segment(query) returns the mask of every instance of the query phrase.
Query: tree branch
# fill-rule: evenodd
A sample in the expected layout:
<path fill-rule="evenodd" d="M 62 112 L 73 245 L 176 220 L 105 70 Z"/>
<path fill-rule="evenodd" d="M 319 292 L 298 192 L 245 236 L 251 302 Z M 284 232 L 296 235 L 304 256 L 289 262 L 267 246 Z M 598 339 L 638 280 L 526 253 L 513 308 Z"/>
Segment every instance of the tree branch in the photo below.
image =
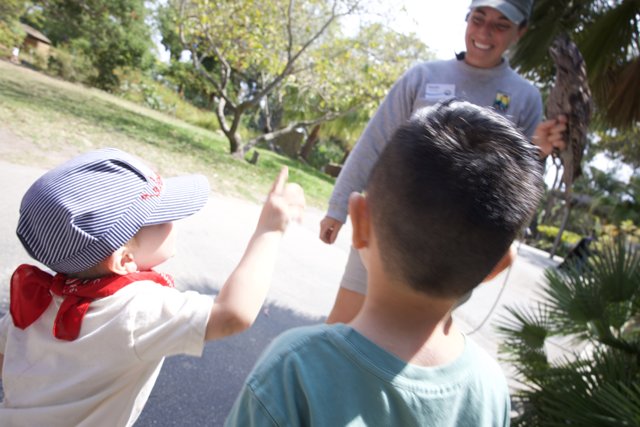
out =
<path fill-rule="evenodd" d="M 337 2 L 335 0 L 332 6 L 332 11 L 329 17 L 321 26 L 298 50 L 295 54 L 289 56 L 288 60 L 283 69 L 279 74 L 250 100 L 246 101 L 248 105 L 247 108 L 254 106 L 263 97 L 272 91 L 277 86 L 288 76 L 293 73 L 293 66 L 298 59 L 326 30 L 334 21 L 340 17 L 349 15 L 356 9 L 360 2 L 356 2 L 345 11 L 340 13 L 336 12 Z"/>
<path fill-rule="evenodd" d="M 317 118 L 309 120 L 301 120 L 290 124 L 280 129 L 267 133 L 261 135 L 249 141 L 242 146 L 242 153 L 245 154 L 256 145 L 262 142 L 269 143 L 281 136 L 289 133 L 298 128 L 303 127 L 305 128 L 310 127 L 336 119 L 347 115 L 360 108 L 361 105 L 351 107 L 347 110 L 338 112 L 329 112 Z"/>

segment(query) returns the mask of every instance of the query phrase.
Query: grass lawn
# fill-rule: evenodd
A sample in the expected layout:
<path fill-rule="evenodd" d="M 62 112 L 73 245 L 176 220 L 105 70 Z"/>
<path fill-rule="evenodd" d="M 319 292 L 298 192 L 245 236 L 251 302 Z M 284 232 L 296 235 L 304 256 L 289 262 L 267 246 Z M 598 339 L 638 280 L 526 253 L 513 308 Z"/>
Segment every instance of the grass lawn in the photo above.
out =
<path fill-rule="evenodd" d="M 228 152 L 228 142 L 221 134 L 194 126 L 168 115 L 135 104 L 101 91 L 58 80 L 28 69 L 0 60 L 0 129 L 17 137 L 12 140 L 0 141 L 1 154 L 4 160 L 48 168 L 81 152 L 107 146 L 119 148 L 140 156 L 165 176 L 189 173 L 201 173 L 208 176 L 213 190 L 223 194 L 261 202 L 282 165 L 289 166 L 290 181 L 299 183 L 305 189 L 308 204 L 321 209 L 325 207 L 334 183 L 334 179 L 297 161 L 260 149 L 260 159 L 257 165 L 233 159 Z M 6 145 L 25 145 L 20 147 Z"/>

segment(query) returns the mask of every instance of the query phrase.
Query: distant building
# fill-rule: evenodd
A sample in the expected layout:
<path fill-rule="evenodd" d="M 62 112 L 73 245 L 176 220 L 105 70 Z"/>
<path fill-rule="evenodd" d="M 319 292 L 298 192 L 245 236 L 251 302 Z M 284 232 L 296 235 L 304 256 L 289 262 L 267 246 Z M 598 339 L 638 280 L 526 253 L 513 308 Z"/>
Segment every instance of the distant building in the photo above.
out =
<path fill-rule="evenodd" d="M 28 25 L 22 23 L 21 25 L 23 29 L 26 33 L 26 36 L 23 42 L 22 47 L 23 51 L 31 51 L 35 54 L 44 58 L 48 58 L 50 51 L 52 43 L 46 36 L 39 31 Z"/>

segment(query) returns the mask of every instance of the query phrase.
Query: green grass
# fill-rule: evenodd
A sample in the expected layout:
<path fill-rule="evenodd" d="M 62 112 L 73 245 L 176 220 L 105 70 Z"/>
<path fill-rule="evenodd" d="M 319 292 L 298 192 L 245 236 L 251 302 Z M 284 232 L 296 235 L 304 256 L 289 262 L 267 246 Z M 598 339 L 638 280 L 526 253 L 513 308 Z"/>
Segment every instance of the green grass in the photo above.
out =
<path fill-rule="evenodd" d="M 0 142 L 1 154 L 5 160 L 38 166 L 50 167 L 51 158 L 69 158 L 78 153 L 92 149 L 109 146 L 126 150 L 143 158 L 165 176 L 189 173 L 202 173 L 208 176 L 213 190 L 222 194 L 262 201 L 279 169 L 286 164 L 290 169 L 290 181 L 299 183 L 305 189 L 308 205 L 324 209 L 335 181 L 326 175 L 301 163 L 266 150 L 260 150 L 260 159 L 257 165 L 234 159 L 229 153 L 228 142 L 221 134 L 198 127 L 176 118 L 141 106 L 98 90 L 58 80 L 33 71 L 0 61 L 0 128 L 10 132 L 18 137 L 13 144 L 24 144 L 24 147 L 2 147 L 7 142 Z"/>
<path fill-rule="evenodd" d="M 151 77 L 139 71 L 133 70 L 128 70 L 120 76 L 121 86 L 117 94 L 124 99 L 161 111 L 168 112 L 173 116 L 190 124 L 214 131 L 218 129 L 218 124 L 215 114 L 211 111 L 203 110 L 184 100 L 177 92 L 155 80 Z"/>

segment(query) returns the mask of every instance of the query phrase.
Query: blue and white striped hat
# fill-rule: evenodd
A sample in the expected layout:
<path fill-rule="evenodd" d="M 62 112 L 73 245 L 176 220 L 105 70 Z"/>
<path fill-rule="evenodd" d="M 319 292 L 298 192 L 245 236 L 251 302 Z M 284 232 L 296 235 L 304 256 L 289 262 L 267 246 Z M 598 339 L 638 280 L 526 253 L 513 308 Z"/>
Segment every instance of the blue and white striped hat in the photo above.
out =
<path fill-rule="evenodd" d="M 201 175 L 192 175 L 163 179 L 137 158 L 118 149 L 106 148 L 81 155 L 51 170 L 38 179 L 27 191 L 21 203 L 17 234 L 28 253 L 35 259 L 57 272 L 69 274 L 81 272 L 98 264 L 131 239 L 141 227 L 174 221 L 192 215 L 203 207 L 208 198 L 209 186 L 206 178 Z"/>

